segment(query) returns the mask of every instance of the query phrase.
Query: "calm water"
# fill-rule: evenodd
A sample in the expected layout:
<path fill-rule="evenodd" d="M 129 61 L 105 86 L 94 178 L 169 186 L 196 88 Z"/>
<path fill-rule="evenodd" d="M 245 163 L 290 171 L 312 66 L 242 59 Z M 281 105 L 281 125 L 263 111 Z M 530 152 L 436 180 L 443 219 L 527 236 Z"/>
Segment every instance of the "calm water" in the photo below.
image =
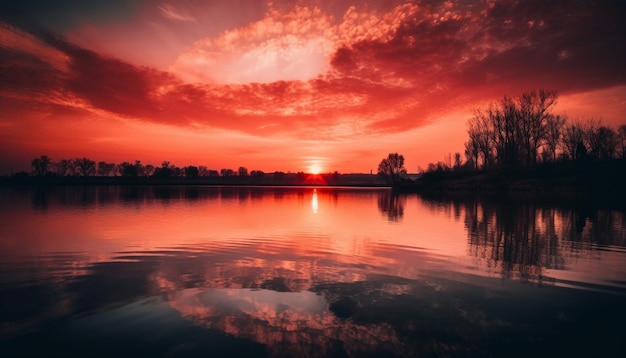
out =
<path fill-rule="evenodd" d="M 266 356 L 446 356 L 609 355 L 622 356 L 626 350 L 626 212 L 582 207 L 556 207 L 488 201 L 429 201 L 414 195 L 393 197 L 388 190 L 325 188 L 102 187 L 66 188 L 43 190 L 0 188 L 0 356 Z"/>

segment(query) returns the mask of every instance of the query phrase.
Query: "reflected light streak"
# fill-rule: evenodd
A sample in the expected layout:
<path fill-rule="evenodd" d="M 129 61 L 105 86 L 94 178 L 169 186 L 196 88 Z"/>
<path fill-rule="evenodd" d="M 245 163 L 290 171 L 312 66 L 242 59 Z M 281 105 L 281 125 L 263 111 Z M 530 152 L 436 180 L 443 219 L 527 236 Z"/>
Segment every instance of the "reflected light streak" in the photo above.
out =
<path fill-rule="evenodd" d="M 314 189 L 313 194 L 311 201 L 311 205 L 313 213 L 317 214 L 319 209 L 319 205 L 317 191 L 318 190 Z"/>

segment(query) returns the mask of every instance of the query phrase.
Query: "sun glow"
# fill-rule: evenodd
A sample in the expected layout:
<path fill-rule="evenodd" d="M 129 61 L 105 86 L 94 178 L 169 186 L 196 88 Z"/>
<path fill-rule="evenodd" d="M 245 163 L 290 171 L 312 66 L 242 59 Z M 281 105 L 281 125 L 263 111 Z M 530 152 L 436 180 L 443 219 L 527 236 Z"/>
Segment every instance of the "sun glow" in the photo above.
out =
<path fill-rule="evenodd" d="M 305 157 L 303 165 L 307 168 L 306 171 L 308 174 L 317 175 L 321 174 L 325 169 L 327 162 L 327 158 L 316 156 L 311 157 Z"/>
<path fill-rule="evenodd" d="M 312 174 L 317 175 L 321 173 L 321 166 L 320 168 L 319 164 L 312 164 L 309 168 L 309 173 Z"/>

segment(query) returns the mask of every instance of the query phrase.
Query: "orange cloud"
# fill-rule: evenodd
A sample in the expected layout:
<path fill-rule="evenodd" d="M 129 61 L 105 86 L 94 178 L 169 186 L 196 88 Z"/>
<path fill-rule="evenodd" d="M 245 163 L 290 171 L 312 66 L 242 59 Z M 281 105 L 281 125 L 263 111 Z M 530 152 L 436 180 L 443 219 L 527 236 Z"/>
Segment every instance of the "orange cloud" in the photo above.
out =
<path fill-rule="evenodd" d="M 331 32 L 331 19 L 316 8 L 296 7 L 292 11 L 284 13 L 271 9 L 262 20 L 250 24 L 244 27 L 223 32 L 218 38 L 205 38 L 194 43 L 190 50 L 180 54 L 170 71 L 188 82 L 212 82 L 234 84 L 243 84 L 253 82 L 265 83 L 283 80 L 307 80 L 326 72 L 328 68 L 328 57 L 334 48 Z"/>

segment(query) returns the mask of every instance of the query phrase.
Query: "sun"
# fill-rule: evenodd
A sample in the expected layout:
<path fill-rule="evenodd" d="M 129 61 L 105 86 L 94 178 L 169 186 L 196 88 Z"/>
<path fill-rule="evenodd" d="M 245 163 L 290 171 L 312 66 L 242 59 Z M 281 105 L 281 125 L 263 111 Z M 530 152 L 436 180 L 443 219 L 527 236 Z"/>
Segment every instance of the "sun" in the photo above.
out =
<path fill-rule="evenodd" d="M 321 172 L 321 167 L 317 164 L 312 164 L 309 168 L 309 173 L 316 175 L 320 174 Z"/>
<path fill-rule="evenodd" d="M 315 156 L 307 157 L 303 158 L 304 163 L 303 167 L 305 167 L 308 174 L 315 175 L 319 175 L 324 171 L 327 164 L 327 158 Z"/>

